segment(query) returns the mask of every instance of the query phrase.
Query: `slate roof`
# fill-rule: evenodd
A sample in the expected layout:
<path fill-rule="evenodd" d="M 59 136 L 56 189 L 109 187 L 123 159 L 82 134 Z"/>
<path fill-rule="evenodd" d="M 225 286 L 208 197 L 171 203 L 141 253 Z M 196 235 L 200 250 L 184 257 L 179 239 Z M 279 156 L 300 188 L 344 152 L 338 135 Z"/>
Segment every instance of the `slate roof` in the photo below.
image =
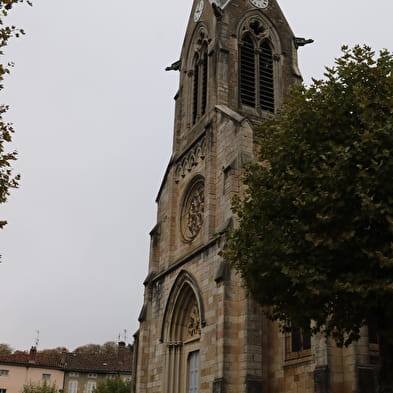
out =
<path fill-rule="evenodd" d="M 132 352 L 125 350 L 121 357 L 116 354 L 111 356 L 103 354 L 94 354 L 72 353 L 66 353 L 66 363 L 64 367 L 69 372 L 75 371 L 82 372 L 109 373 L 124 373 L 131 374 L 132 360 Z"/>

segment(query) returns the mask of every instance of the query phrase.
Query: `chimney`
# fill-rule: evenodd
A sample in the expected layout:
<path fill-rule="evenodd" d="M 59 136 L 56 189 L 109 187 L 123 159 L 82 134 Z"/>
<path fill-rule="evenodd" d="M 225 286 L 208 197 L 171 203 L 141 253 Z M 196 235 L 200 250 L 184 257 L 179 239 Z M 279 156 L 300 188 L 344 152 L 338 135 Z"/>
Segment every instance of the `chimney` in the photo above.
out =
<path fill-rule="evenodd" d="M 37 353 L 37 349 L 36 346 L 32 346 L 30 350 L 29 364 L 30 363 L 35 363 Z"/>
<path fill-rule="evenodd" d="M 67 356 L 68 352 L 64 351 L 62 351 L 61 356 L 60 362 L 60 366 L 65 368 L 67 365 Z"/>
<path fill-rule="evenodd" d="M 122 341 L 121 340 L 118 344 L 118 360 L 123 362 L 125 360 L 126 348 L 126 343 Z"/>

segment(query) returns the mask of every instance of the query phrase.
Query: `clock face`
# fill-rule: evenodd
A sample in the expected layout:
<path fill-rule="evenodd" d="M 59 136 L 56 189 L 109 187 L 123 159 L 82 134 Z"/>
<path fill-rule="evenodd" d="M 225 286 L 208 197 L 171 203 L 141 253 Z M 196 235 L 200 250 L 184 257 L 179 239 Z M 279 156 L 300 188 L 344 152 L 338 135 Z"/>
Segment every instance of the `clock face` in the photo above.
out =
<path fill-rule="evenodd" d="M 259 8 L 267 8 L 269 4 L 269 0 L 250 0 L 251 3 L 255 6 Z"/>
<path fill-rule="evenodd" d="M 200 1 L 197 6 L 195 10 L 194 17 L 194 21 L 197 22 L 200 18 L 202 14 L 204 7 L 204 0 L 200 0 Z"/>

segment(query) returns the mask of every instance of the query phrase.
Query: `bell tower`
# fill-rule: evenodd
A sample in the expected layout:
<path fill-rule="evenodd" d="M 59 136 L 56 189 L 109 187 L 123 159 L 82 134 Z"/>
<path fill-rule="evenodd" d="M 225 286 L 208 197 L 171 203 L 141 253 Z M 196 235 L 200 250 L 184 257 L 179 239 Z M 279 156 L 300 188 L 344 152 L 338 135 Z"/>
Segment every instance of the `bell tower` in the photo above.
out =
<path fill-rule="evenodd" d="M 157 197 L 157 223 L 151 232 L 151 247 L 148 276 L 145 281 L 144 305 L 139 318 L 140 328 L 135 337 L 134 391 L 138 393 L 257 393 L 264 391 L 285 393 L 294 391 L 281 389 L 285 340 L 278 328 L 265 320 L 260 309 L 248 296 L 239 277 L 220 256 L 226 231 L 235 223 L 230 203 L 233 196 L 241 193 L 241 175 L 244 164 L 253 159 L 253 128 L 265 120 L 279 115 L 281 104 L 291 85 L 302 80 L 297 65 L 297 46 L 303 42 L 294 36 L 276 0 L 194 0 L 180 58 L 166 70 L 179 72 L 179 87 L 176 98 L 173 145 L 172 155 Z M 304 386 L 303 393 L 314 392 L 313 388 Z M 303 373 L 309 375 L 309 370 L 303 367 Z M 276 382 L 267 382 L 274 378 Z"/>
<path fill-rule="evenodd" d="M 194 2 L 180 58 L 181 59 L 166 69 L 180 71 L 180 83 L 176 101 L 174 140 L 174 150 L 181 149 L 186 139 L 217 109 L 217 105 L 224 106 L 253 121 L 257 122 L 264 118 L 278 113 L 281 101 L 291 84 L 302 79 L 297 64 L 297 48 L 299 40 L 295 38 L 276 0 L 200 0 Z"/>

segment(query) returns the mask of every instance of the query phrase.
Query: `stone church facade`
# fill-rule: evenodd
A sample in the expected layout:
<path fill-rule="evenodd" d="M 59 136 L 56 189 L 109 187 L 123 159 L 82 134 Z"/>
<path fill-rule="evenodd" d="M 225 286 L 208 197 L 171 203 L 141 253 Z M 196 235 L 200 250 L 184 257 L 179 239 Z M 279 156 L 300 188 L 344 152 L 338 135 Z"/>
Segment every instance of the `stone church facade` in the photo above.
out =
<path fill-rule="evenodd" d="M 241 279 L 220 256 L 226 230 L 232 226 L 231 198 L 241 192 L 240 174 L 245 163 L 253 159 L 253 127 L 265 119 L 279 114 L 280 103 L 292 84 L 302 80 L 297 64 L 297 48 L 306 42 L 294 36 L 276 0 L 194 0 L 180 60 L 167 69 L 180 72 L 180 85 L 176 98 L 173 152 L 157 198 L 157 224 L 151 232 L 151 247 L 148 276 L 145 281 L 144 305 L 139 318 L 140 328 L 135 336 L 134 391 L 140 393 L 373 393 L 373 350 L 377 349 L 367 335 L 358 343 L 347 349 L 339 349 L 322 338 L 311 338 L 301 333 L 283 334 L 275 323 L 266 320 L 260 309 L 248 296 Z"/>

